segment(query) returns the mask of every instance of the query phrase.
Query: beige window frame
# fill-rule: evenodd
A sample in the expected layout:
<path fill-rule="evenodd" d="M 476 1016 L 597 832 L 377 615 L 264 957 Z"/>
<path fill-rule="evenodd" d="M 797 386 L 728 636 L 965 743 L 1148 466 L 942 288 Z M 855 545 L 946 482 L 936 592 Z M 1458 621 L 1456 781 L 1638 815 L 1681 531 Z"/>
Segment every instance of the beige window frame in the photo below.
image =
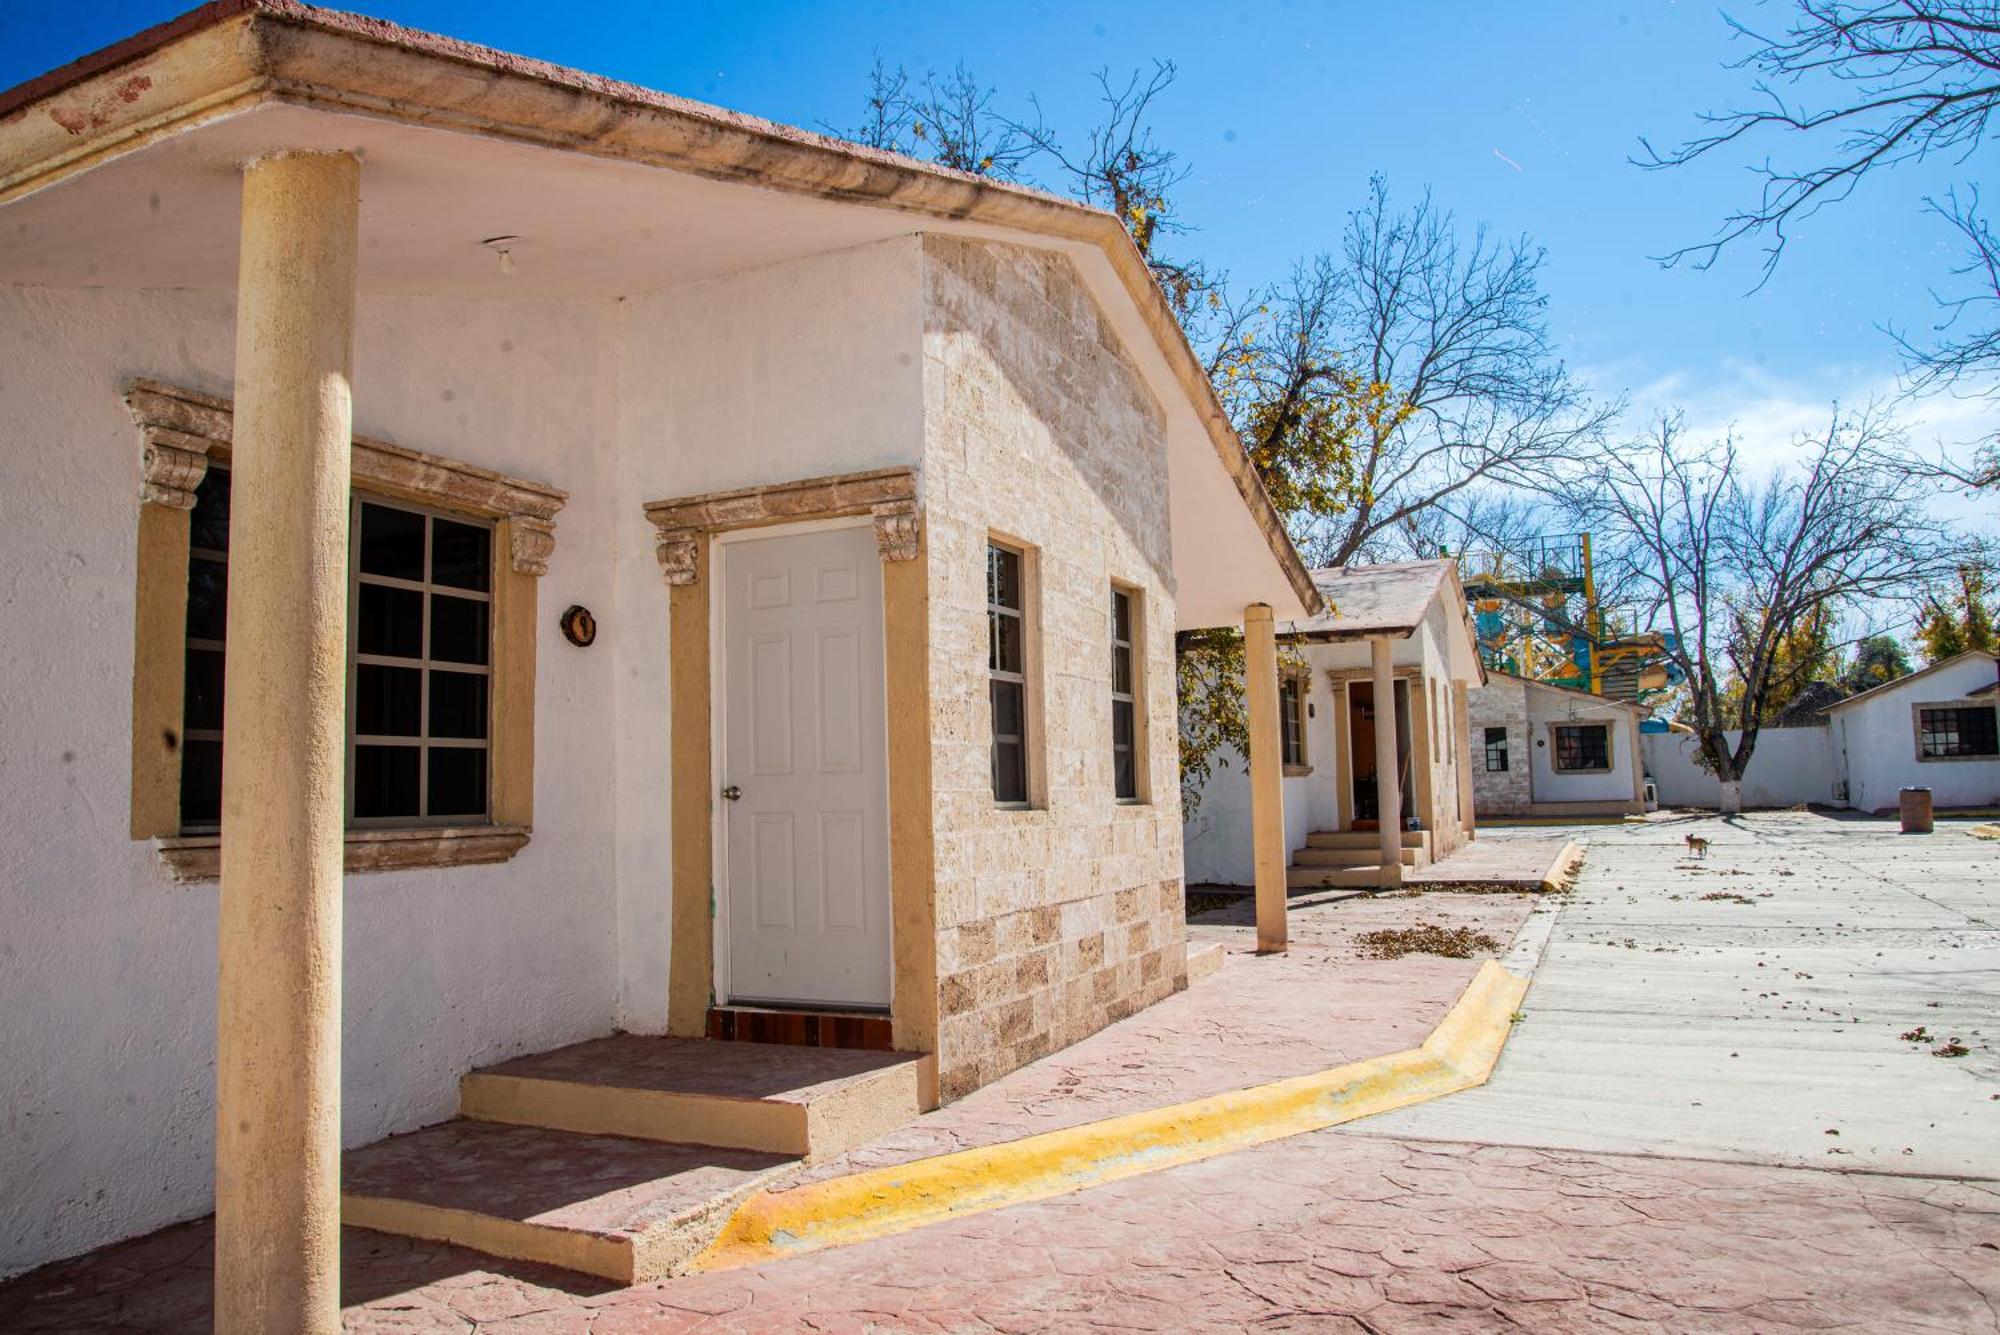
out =
<path fill-rule="evenodd" d="M 1284 777 L 1303 777 L 1312 774 L 1308 742 L 1309 697 L 1311 689 L 1311 672 L 1304 664 L 1281 664 L 1279 672 L 1280 748 L 1281 772 Z"/>
<path fill-rule="evenodd" d="M 1577 721 L 1578 722 L 1550 723 L 1550 761 L 1552 772 L 1566 774 L 1611 773 L 1616 768 L 1615 741 L 1611 724 L 1604 722 Z M 1566 766 L 1562 762 L 1562 732 L 1566 729 L 1596 729 L 1603 734 L 1605 763 L 1601 765 Z"/>
<path fill-rule="evenodd" d="M 994 806 L 1001 810 L 1027 811 L 1044 809 L 1047 803 L 1044 761 L 1043 703 L 1041 688 L 1040 579 L 1039 553 L 1035 547 L 1009 535 L 991 532 L 987 538 L 988 562 L 993 552 L 1003 553 L 1016 558 L 1019 607 L 1006 607 L 995 601 L 990 587 L 986 606 L 989 629 L 987 663 L 989 738 L 994 745 L 993 784 Z M 1021 752 L 1022 796 L 1014 799 L 1001 797 L 998 744 L 1003 735 L 993 709 L 993 685 L 1017 686 L 1020 694 L 1020 729 L 1018 744 Z M 1017 669 L 1002 666 L 995 636 L 1000 622 L 1011 618 L 1018 626 L 1020 652 Z"/>
<path fill-rule="evenodd" d="M 1936 728 L 1926 729 L 1924 717 L 1925 713 L 1985 711 L 1990 714 L 2000 711 L 2000 704 L 1989 698 L 1967 698 L 1917 702 L 1910 707 L 1913 733 L 1913 754 L 1919 764 L 1994 763 L 1995 753 L 1983 752 L 1955 754 L 1926 753 L 1925 740 L 1927 732 L 1936 732 Z"/>
<path fill-rule="evenodd" d="M 568 498 L 560 489 L 356 435 L 352 455 L 352 483 L 358 493 L 491 525 L 488 814 L 483 819 L 410 827 L 349 829 L 345 861 L 350 872 L 505 861 L 529 842 L 533 818 L 535 640 L 539 583 L 554 545 L 554 518 Z M 233 436 L 230 400 L 143 378 L 129 385 L 125 400 L 144 442 L 135 590 L 131 836 L 152 840 L 178 880 L 210 880 L 219 874 L 219 834 L 184 832 L 179 808 L 190 510 L 209 463 L 228 465 Z"/>
<path fill-rule="evenodd" d="M 1145 594 L 1138 586 L 1114 579 L 1110 585 L 1112 600 L 1109 619 L 1112 719 L 1112 789 L 1114 801 L 1122 805 L 1141 806 L 1151 802 L 1150 763 L 1146 691 L 1148 627 Z M 1119 794 L 1117 777 L 1118 751 L 1116 713 L 1121 704 L 1129 709 L 1131 717 L 1130 747 L 1133 788 L 1130 793 Z M 1117 677 L 1117 656 L 1120 649 L 1125 651 L 1128 675 L 1127 690 L 1120 692 Z M 1123 599 L 1127 622 L 1123 639 L 1119 635 L 1117 621 L 1118 601 Z"/>

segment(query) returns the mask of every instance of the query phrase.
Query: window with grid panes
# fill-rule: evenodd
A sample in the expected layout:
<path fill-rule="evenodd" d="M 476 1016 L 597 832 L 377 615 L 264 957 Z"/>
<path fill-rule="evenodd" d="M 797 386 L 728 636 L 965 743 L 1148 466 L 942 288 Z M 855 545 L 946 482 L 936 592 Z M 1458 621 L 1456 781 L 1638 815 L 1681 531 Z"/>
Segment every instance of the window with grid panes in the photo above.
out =
<path fill-rule="evenodd" d="M 480 523 L 358 494 L 351 512 L 348 681 L 348 817 L 357 826 L 477 823 L 488 816 L 491 642 L 491 528 Z M 193 834 L 219 827 L 222 759 L 222 703 L 228 563 L 229 472 L 212 465 L 198 488 L 191 520 L 181 779 L 182 828 Z"/>
<path fill-rule="evenodd" d="M 1605 725 L 1562 725 L 1554 727 L 1554 769 L 1560 772 L 1609 770 L 1611 766 L 1609 751 L 1609 728 Z"/>
<path fill-rule="evenodd" d="M 1138 798 L 1137 715 L 1134 675 L 1133 640 L 1134 636 L 1133 593 L 1114 587 L 1111 591 L 1111 691 L 1114 797 L 1122 801 L 1132 801 Z"/>
<path fill-rule="evenodd" d="M 1996 728 L 1996 708 L 1991 706 L 1919 708 L 1919 731 L 1920 757 L 1927 759 L 1993 756 L 2000 753 L 2000 728 Z"/>
<path fill-rule="evenodd" d="M 992 777 L 995 802 L 1008 805 L 1025 805 L 1028 800 L 1027 710 L 1025 660 L 1025 632 L 1022 552 L 997 543 L 988 544 L 989 689 L 992 719 Z"/>

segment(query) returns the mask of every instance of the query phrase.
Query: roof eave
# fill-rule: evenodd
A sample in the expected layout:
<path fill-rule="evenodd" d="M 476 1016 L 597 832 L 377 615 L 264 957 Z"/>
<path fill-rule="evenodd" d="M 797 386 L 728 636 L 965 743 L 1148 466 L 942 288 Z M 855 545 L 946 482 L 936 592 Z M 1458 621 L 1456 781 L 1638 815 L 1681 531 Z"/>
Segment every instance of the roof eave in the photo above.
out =
<path fill-rule="evenodd" d="M 360 16 L 278 0 L 218 0 L 0 95 L 0 205 L 174 133 L 269 101 L 309 106 L 518 141 L 827 199 L 1015 230 L 1094 246 L 1104 253 L 1216 450 L 1223 466 L 1308 616 L 1325 606 L 1155 278 L 1122 224 L 1107 212 L 1028 188 L 993 181 L 566 68 Z"/>

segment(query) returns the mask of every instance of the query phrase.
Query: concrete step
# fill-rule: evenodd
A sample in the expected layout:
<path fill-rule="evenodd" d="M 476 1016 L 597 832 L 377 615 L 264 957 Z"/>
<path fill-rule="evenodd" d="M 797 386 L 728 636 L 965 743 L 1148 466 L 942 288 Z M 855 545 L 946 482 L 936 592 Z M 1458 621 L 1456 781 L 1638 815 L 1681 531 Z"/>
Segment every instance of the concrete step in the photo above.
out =
<path fill-rule="evenodd" d="M 352 1150 L 343 1159 L 342 1219 L 346 1224 L 473 1248 L 491 1255 L 554 1265 L 631 1285 L 674 1275 L 713 1240 L 740 1200 L 797 1160 L 785 1156 L 460 1119 Z"/>
<path fill-rule="evenodd" d="M 920 1058 L 910 1054 L 619 1034 L 501 1063 L 461 1078 L 461 1115 L 482 1121 L 818 1158 L 850 1149 L 907 1123 L 921 1112 Z"/>
<path fill-rule="evenodd" d="M 1307 836 L 1307 848 L 1361 848 L 1373 850 L 1379 847 L 1379 832 L 1371 830 L 1354 831 L 1314 831 Z M 1401 837 L 1401 844 L 1405 849 L 1421 848 L 1427 851 L 1430 847 L 1430 831 L 1404 831 Z"/>
<path fill-rule="evenodd" d="M 1384 868 L 1377 863 L 1357 866 L 1323 867 L 1292 867 L 1287 872 L 1287 885 L 1292 889 L 1335 888 L 1380 888 L 1386 885 L 1397 885 L 1401 883 L 1403 869 L 1399 866 L 1390 868 L 1388 877 L 1384 877 Z"/>
<path fill-rule="evenodd" d="M 1314 847 L 1309 845 L 1298 850 L 1292 856 L 1293 865 L 1299 867 L 1330 867 L 1380 865 L 1381 855 L 1379 846 L 1357 847 Z M 1429 864 L 1428 854 L 1423 848 L 1406 846 L 1400 850 L 1402 864 L 1412 868 Z"/>
<path fill-rule="evenodd" d="M 1190 939 L 1187 945 L 1187 979 L 1190 986 L 1220 970 L 1226 960 L 1226 948 L 1222 941 L 1201 941 Z"/>

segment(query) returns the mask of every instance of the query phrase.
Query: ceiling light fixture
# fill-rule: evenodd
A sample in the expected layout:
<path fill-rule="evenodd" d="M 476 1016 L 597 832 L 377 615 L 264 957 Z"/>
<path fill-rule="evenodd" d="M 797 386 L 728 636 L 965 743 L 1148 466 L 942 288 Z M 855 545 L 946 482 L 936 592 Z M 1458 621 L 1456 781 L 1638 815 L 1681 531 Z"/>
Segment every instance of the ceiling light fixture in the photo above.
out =
<path fill-rule="evenodd" d="M 506 277 L 513 277 L 517 271 L 517 266 L 512 254 L 511 245 L 520 240 L 520 236 L 511 234 L 491 237 L 484 239 L 481 244 L 491 249 L 498 255 L 500 271 Z"/>

